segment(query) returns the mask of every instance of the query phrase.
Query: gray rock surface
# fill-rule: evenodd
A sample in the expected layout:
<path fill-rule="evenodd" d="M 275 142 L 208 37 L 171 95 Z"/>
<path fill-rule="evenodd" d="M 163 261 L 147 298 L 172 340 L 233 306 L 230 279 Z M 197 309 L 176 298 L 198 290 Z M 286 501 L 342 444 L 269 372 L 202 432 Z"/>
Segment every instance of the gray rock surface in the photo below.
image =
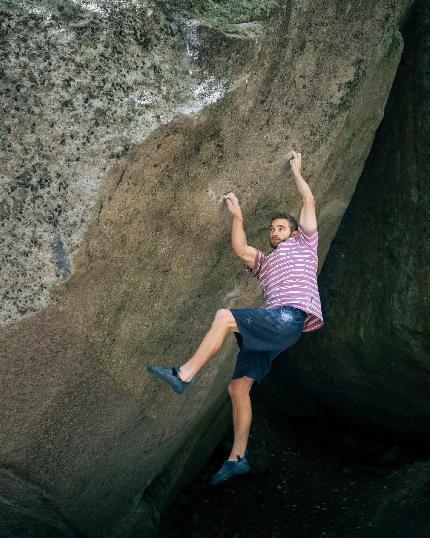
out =
<path fill-rule="evenodd" d="M 189 14 L 167 9 L 165 4 L 145 1 L 22 0 L 0 2 L 2 75 L 0 82 L 2 116 L 5 123 L 1 138 L 0 207 L 1 238 L 0 279 L 3 298 L 0 314 L 0 324 L 4 325 L 38 310 L 50 302 L 50 288 L 68 279 L 74 271 L 74 258 L 102 187 L 104 173 L 121 157 L 158 127 L 172 120 L 176 112 L 194 116 L 206 105 L 222 97 L 228 88 L 237 56 L 244 62 L 262 28 L 255 22 L 252 33 L 243 32 L 241 38 L 226 38 L 207 22 L 185 17 Z M 206 49 L 213 41 L 223 45 L 223 69 L 214 63 Z"/>
<path fill-rule="evenodd" d="M 266 250 L 267 225 L 273 211 L 297 212 L 301 203 L 283 169 L 285 152 L 293 146 L 303 152 L 306 176 L 316 195 L 321 223 L 320 258 L 322 262 L 359 177 L 382 115 L 403 47 L 399 27 L 410 4 L 409 0 L 350 3 L 309 1 L 279 3 L 262 32 L 249 19 L 222 24 L 210 11 L 201 14 L 211 19 L 196 27 L 205 37 L 201 48 L 177 44 L 182 56 L 156 25 L 148 27 L 145 12 L 128 24 L 123 11 L 111 10 L 106 16 L 81 10 L 80 2 L 45 2 L 36 5 L 63 10 L 59 19 L 31 13 L 27 3 L 1 3 L 3 25 L 8 25 L 17 46 L 8 48 L 6 82 L 16 84 L 6 104 L 19 108 L 7 118 L 9 132 L 1 244 L 6 285 L 0 347 L 0 385 L 4 402 L 0 419 L 0 463 L 55 501 L 55 516 L 87 536 L 135 536 L 138 531 L 149 536 L 167 499 L 205 459 L 226 426 L 226 386 L 232 371 L 236 348 L 233 337 L 201 374 L 200 383 L 182 398 L 148 377 L 147 363 L 178 364 L 190 355 L 208 328 L 217 307 L 257 304 L 259 289 L 230 250 L 231 219 L 220 198 L 233 189 L 242 203 L 250 243 Z M 220 80 L 220 70 L 227 70 L 228 93 L 197 115 L 180 115 L 153 130 L 155 109 L 172 115 L 196 80 L 178 84 L 192 58 Z M 163 86 L 148 114 L 139 115 L 133 98 L 145 101 L 140 75 L 159 61 L 145 51 L 148 38 L 166 65 L 148 83 Z M 41 53 L 49 33 L 51 62 Z M 68 176 L 62 188 L 61 178 L 43 183 L 41 178 L 57 178 L 57 172 Z M 144 2 L 123 2 L 134 13 Z M 34 90 L 28 89 L 31 71 L 37 74 Z M 92 110 L 85 110 L 84 94 L 91 100 Z M 103 44 L 108 47 L 109 68 L 103 56 Z M 35 175 L 21 176 L 35 165 Z M 35 102 L 21 104 L 21 96 Z M 161 1 L 155 8 L 164 13 Z"/>
<path fill-rule="evenodd" d="M 326 325 L 324 329 L 301 341 L 283 364 L 283 374 L 289 383 L 297 383 L 312 395 L 346 417 L 367 427 L 419 443 L 430 442 L 430 315 L 430 278 L 428 268 L 430 257 L 430 245 L 427 239 L 430 225 L 429 142 L 430 108 L 429 91 L 430 69 L 430 5 L 420 1 L 405 29 L 405 50 L 387 106 L 386 112 L 364 171 L 338 233 L 332 245 L 319 280 Z"/>

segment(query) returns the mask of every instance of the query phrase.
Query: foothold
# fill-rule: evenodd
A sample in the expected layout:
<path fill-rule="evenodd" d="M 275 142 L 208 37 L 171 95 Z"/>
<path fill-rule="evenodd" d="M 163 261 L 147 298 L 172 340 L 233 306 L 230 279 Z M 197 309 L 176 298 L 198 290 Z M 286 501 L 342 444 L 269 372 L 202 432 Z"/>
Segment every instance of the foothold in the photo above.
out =
<path fill-rule="evenodd" d="M 240 295 L 240 291 L 236 289 L 235 289 L 231 291 L 227 293 L 226 292 L 225 299 L 229 299 L 229 300 L 238 298 Z"/>

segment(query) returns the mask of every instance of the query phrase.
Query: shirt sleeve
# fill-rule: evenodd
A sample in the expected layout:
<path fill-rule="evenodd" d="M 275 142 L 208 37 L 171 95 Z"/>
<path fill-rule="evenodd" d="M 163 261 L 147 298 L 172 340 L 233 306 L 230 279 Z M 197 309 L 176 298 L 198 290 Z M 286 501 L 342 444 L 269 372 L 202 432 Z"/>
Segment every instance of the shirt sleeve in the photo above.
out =
<path fill-rule="evenodd" d="M 254 264 L 255 265 L 251 268 L 247 266 L 246 269 L 250 272 L 252 276 L 258 277 L 260 273 L 263 263 L 266 257 L 261 251 L 257 249 L 257 252 Z"/>
<path fill-rule="evenodd" d="M 309 233 L 304 230 L 299 224 L 298 226 L 300 239 L 310 248 L 314 251 L 316 251 L 318 246 L 318 242 L 319 236 L 318 231 L 317 229 Z"/>

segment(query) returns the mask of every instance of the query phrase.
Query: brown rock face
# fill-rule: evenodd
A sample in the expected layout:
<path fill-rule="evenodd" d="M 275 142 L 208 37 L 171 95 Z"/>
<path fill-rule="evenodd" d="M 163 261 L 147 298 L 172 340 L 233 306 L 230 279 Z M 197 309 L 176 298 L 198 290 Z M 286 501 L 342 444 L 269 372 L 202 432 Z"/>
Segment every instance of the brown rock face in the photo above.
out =
<path fill-rule="evenodd" d="M 430 223 L 429 151 L 430 9 L 427 2 L 418 2 L 413 15 L 405 29 L 405 49 L 387 106 L 384 119 L 379 129 L 362 177 L 325 262 L 319 281 L 326 320 L 325 329 L 302 340 L 282 367 L 286 379 L 293 379 L 309 390 L 312 394 L 350 419 L 401 438 L 421 443 L 430 441 L 430 315 L 430 280 L 428 268 L 430 253 L 428 234 Z"/>
<path fill-rule="evenodd" d="M 410 1 L 344 3 L 314 0 L 280 6 L 251 50 L 249 40 L 243 43 L 243 57 L 238 36 L 205 27 L 206 42 L 202 50 L 209 64 L 228 50 L 230 41 L 236 57 L 227 95 L 195 117 L 178 116 L 172 122 L 155 130 L 142 144 L 137 144 L 105 175 L 96 206 L 92 206 L 91 220 L 74 259 L 71 277 L 53 292 L 51 304 L 28 318 L 16 321 L 1 331 L 1 387 L 4 403 L 0 421 L 0 456 L 3 466 L 14 471 L 7 490 L 14 491 L 17 508 L 23 481 L 43 492 L 33 504 L 61 515 L 71 534 L 80 532 L 89 536 L 148 536 L 156 524 L 160 510 L 179 485 L 202 464 L 226 425 L 226 389 L 236 351 L 233 337 L 201 374 L 199 383 L 182 398 L 147 377 L 147 363 L 179 364 L 193 352 L 219 307 L 233 306 L 232 295 L 240 296 L 235 306 L 256 305 L 258 290 L 230 249 L 231 218 L 220 200 L 223 193 L 233 190 L 241 200 L 250 244 L 267 249 L 267 226 L 272 212 L 287 210 L 296 214 L 300 203 L 291 182 L 282 172 L 286 152 L 292 147 L 302 150 L 305 166 L 304 174 L 316 194 L 321 225 L 320 257 L 322 262 L 360 174 L 382 115 L 403 47 L 398 28 Z"/>

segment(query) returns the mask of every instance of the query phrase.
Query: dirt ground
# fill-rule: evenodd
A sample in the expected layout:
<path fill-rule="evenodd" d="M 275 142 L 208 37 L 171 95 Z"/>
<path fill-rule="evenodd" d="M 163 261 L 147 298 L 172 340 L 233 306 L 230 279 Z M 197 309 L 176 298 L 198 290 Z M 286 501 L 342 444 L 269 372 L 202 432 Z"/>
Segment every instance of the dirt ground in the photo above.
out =
<path fill-rule="evenodd" d="M 365 534 L 365 528 L 372 525 L 368 516 L 374 506 L 375 495 L 384 495 L 384 479 L 395 470 L 418 459 L 418 454 L 403 447 L 383 446 L 380 442 L 336 424 L 310 419 L 295 419 L 274 415 L 255 392 L 252 396 L 253 406 L 253 421 L 249 445 L 249 461 L 254 470 L 253 474 L 236 477 L 217 487 L 210 486 L 210 479 L 228 456 L 232 435 L 231 430 L 216 450 L 199 477 L 187 486 L 164 514 L 161 520 L 158 538 L 263 538 L 348 538 L 355 534 Z"/>

